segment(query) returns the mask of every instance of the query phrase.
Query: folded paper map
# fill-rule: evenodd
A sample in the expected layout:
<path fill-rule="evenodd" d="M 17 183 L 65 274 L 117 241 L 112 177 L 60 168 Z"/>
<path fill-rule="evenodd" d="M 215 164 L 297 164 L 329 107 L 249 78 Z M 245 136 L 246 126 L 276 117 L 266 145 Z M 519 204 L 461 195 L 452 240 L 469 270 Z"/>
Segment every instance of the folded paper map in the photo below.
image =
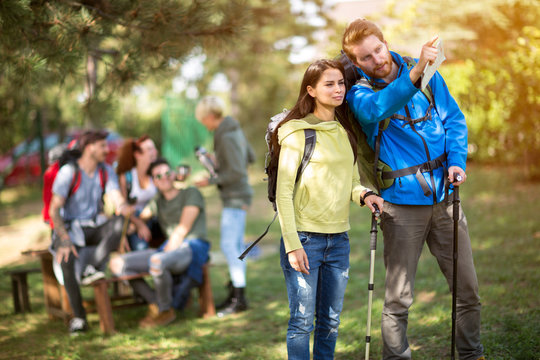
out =
<path fill-rule="evenodd" d="M 439 40 L 438 43 L 437 47 L 438 51 L 438 55 L 433 64 L 427 64 L 423 72 L 421 83 L 421 90 L 424 90 L 427 85 L 432 77 L 435 73 L 444 60 L 446 59 L 444 54 L 443 45 L 441 40 Z"/>

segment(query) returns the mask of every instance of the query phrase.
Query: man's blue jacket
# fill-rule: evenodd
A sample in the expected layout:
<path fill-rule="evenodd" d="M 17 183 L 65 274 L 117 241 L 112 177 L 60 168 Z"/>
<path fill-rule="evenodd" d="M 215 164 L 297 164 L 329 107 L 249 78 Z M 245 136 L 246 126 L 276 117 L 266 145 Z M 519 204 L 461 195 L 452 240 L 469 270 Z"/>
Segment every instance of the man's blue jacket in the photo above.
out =
<path fill-rule="evenodd" d="M 467 128 L 464 116 L 450 93 L 442 77 L 437 71 L 429 83 L 433 94 L 435 108 L 431 110 L 431 120 L 419 122 L 411 126 L 407 121 L 392 119 L 387 129 L 382 132 L 380 147 L 380 159 L 394 170 L 402 169 L 435 159 L 446 152 L 447 156 L 446 167 L 457 166 L 465 170 L 467 153 Z M 398 77 L 383 89 L 376 92 L 368 87 L 357 84 L 351 88 L 347 94 L 348 104 L 367 137 L 369 145 L 374 148 L 379 126 L 379 122 L 395 114 L 407 116 L 405 106 L 407 105 L 412 119 L 424 117 L 429 106 L 429 102 L 425 95 L 410 81 L 408 65 L 399 54 L 391 52 L 393 59 L 399 66 Z M 381 191 L 384 200 L 395 204 L 414 205 L 430 205 L 443 201 L 445 196 L 444 180 L 445 174 L 444 168 L 440 167 L 431 172 L 422 173 L 432 192 L 431 195 L 426 196 L 414 174 L 396 178 L 392 186 Z M 358 72 L 370 81 L 385 83 L 380 79 L 371 79 L 357 67 Z"/>

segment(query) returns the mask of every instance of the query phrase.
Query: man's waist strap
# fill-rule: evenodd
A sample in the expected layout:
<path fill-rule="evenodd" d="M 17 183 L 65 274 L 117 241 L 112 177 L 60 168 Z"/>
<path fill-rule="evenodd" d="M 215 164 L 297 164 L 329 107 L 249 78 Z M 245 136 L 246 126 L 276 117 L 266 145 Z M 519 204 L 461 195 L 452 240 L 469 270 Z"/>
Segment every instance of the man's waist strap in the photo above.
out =
<path fill-rule="evenodd" d="M 425 196 L 430 196 L 432 193 L 422 173 L 431 171 L 440 167 L 444 167 L 444 161 L 446 161 L 446 153 L 444 153 L 435 159 L 425 162 L 421 164 L 397 170 L 391 171 L 382 171 L 382 179 L 384 180 L 407 176 L 408 175 L 415 174 L 416 177 L 421 186 Z"/>

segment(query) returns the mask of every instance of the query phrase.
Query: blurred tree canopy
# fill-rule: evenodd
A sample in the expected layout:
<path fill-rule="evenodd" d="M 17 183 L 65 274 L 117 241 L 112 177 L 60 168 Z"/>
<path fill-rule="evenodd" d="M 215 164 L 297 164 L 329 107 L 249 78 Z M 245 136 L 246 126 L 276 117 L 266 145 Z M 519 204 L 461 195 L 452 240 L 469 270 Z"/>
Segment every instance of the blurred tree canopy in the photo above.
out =
<path fill-rule="evenodd" d="M 250 10 L 244 25 L 245 31 L 240 35 L 234 47 L 228 51 L 205 56 L 203 76 L 192 81 L 202 96 L 210 92 L 226 94 L 231 105 L 231 115 L 235 116 L 244 126 L 244 130 L 256 148 L 260 160 L 267 149 L 263 140 L 269 118 L 279 112 L 285 107 L 292 107 L 297 96 L 302 75 L 306 67 L 305 62 L 290 62 L 291 58 L 299 49 L 316 43 L 317 32 L 324 28 L 333 26 L 333 21 L 327 17 L 328 9 L 323 0 L 310 1 L 270 0 L 249 0 Z M 225 89 L 211 89 L 210 85 L 216 74 L 223 74 L 227 80 L 229 87 Z"/>
<path fill-rule="evenodd" d="M 251 139 L 262 139 L 269 117 L 294 103 L 305 64 L 291 63 L 290 57 L 304 47 L 315 43 L 316 32 L 333 25 L 326 15 L 328 9 L 323 0 L 302 1 L 276 0 L 193 0 L 189 1 L 169 0 L 149 1 L 137 0 L 35 1 L 5 0 L 0 3 L 0 60 L 4 66 L 0 73 L 0 126 L 8 130 L 1 135 L 0 153 L 28 134 L 33 125 L 32 114 L 38 107 L 49 130 L 69 125 L 86 126 L 110 126 L 126 136 L 146 132 L 159 141 L 159 114 L 140 114 L 141 100 L 134 92 L 148 92 L 148 108 L 162 102 L 181 66 L 191 57 L 202 57 L 204 69 L 202 76 L 190 79 L 201 95 L 206 95 L 217 74 L 226 79 L 227 89 L 220 89 L 230 100 L 232 114 L 239 119 Z M 264 151 L 262 142 L 253 141 L 261 156 Z M 139 121 L 146 116 L 151 117 L 151 122 Z M 185 91 L 176 96 L 186 97 Z M 11 131 L 16 137 L 7 137 Z"/>
<path fill-rule="evenodd" d="M 32 112 L 38 108 L 48 123 L 46 128 L 53 128 L 60 124 L 76 124 L 80 126 L 108 126 L 118 104 L 116 100 L 130 90 L 134 84 L 140 83 L 148 78 L 170 73 L 175 70 L 170 59 L 182 60 L 195 46 L 217 51 L 241 32 L 245 21 L 244 0 L 220 1 L 198 0 L 187 1 L 169 0 L 146 1 L 142 0 L 92 0 L 76 1 L 2 0 L 0 4 L 0 62 L 2 66 L 0 73 L 0 126 L 3 130 L 0 136 L 0 152 L 4 151 L 27 135 L 31 126 Z"/>
<path fill-rule="evenodd" d="M 540 7 L 537 0 L 479 0 L 475 1 L 459 0 L 418 0 L 405 9 L 401 8 L 398 17 L 396 2 L 389 3 L 390 16 L 403 20 L 389 29 L 395 40 L 415 37 L 420 38 L 422 44 L 434 35 L 426 30 L 438 29 L 448 51 L 449 64 L 444 64 L 441 70 L 452 93 L 467 117 L 469 128 L 469 141 L 473 159 L 491 162 L 525 164 L 526 178 L 540 180 L 540 81 Z"/>
<path fill-rule="evenodd" d="M 270 116 L 293 105 L 306 64 L 291 60 L 293 55 L 304 47 L 316 44 L 323 30 L 338 29 L 336 38 L 326 33 L 330 58 L 339 44 L 343 28 L 328 18 L 329 9 L 324 0 L 186 0 L 86 0 L 82 1 L 4 0 L 0 2 L 0 128 L 0 153 L 25 137 L 35 133 L 37 114 L 41 114 L 46 129 L 61 129 L 69 126 L 108 126 L 128 136 L 147 132 L 159 141 L 159 114 L 150 110 L 162 102 L 182 64 L 191 57 L 201 57 L 203 69 L 202 74 L 188 79 L 201 95 L 218 92 L 229 97 L 232 115 L 238 118 L 262 157 L 264 150 L 263 134 Z M 471 158 L 480 161 L 525 163 L 529 178 L 540 178 L 540 54 L 540 7 L 537 0 L 417 0 L 407 2 L 388 0 L 386 16 L 396 19 L 384 25 L 383 30 L 392 47 L 400 43 L 417 49 L 437 31 L 444 41 L 448 59 L 441 69 L 450 89 L 468 119 Z M 224 88 L 216 88 L 216 74 L 226 79 Z M 186 91 L 177 96 L 187 97 Z"/>

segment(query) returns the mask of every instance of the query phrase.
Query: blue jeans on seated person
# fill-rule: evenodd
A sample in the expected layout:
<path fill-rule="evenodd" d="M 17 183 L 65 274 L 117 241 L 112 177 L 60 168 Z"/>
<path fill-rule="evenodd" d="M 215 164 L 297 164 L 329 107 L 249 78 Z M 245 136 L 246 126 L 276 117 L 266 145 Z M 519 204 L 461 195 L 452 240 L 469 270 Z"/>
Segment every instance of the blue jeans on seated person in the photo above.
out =
<path fill-rule="evenodd" d="M 294 270 L 290 265 L 284 246 L 283 240 L 281 240 L 281 266 L 284 273 L 288 294 L 290 313 L 287 334 L 287 348 L 289 360 L 310 360 L 309 344 L 310 334 L 315 328 L 313 351 L 313 359 L 319 360 L 326 359 L 333 359 L 340 321 L 339 317 L 342 309 L 345 291 L 349 276 L 349 260 L 350 246 L 347 232 L 335 234 L 325 234 L 305 232 L 298 232 L 303 247 L 307 255 L 309 263 L 309 276 Z M 316 324 L 314 328 L 313 323 L 316 317 Z"/>
<path fill-rule="evenodd" d="M 148 242 L 147 242 L 143 239 L 135 232 L 127 236 L 128 241 L 131 251 L 133 251 L 144 250 L 148 248 Z"/>
<path fill-rule="evenodd" d="M 146 241 L 138 235 L 137 231 L 128 235 L 127 237 L 128 241 L 131 251 L 144 250 L 150 247 L 156 247 L 151 245 L 156 243 L 161 244 L 160 239 L 164 237 L 158 223 L 157 218 L 153 217 L 146 221 L 146 225 L 147 225 L 151 232 L 152 238 L 150 241 Z"/>

